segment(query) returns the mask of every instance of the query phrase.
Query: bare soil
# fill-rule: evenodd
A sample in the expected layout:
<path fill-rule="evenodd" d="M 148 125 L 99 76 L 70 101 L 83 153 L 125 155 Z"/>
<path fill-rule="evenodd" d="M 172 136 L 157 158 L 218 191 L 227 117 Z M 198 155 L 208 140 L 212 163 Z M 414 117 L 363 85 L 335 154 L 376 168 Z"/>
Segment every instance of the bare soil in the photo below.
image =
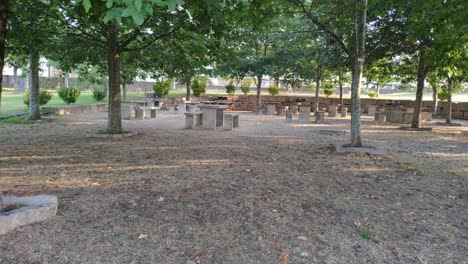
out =
<path fill-rule="evenodd" d="M 59 196 L 58 216 L 50 221 L 22 227 L 11 233 L 0 237 L 0 263 L 272 263 L 468 263 L 468 137 L 461 132 L 468 130 L 466 121 L 462 127 L 433 126 L 433 131 L 416 132 L 400 130 L 398 125 L 375 124 L 370 117 L 363 117 L 363 137 L 366 144 L 385 148 L 388 153 L 380 157 L 361 154 L 338 155 L 332 146 L 337 143 L 348 143 L 350 134 L 324 135 L 320 130 L 349 131 L 349 119 L 333 118 L 326 125 L 287 123 L 283 117 L 255 115 L 241 112 L 241 128 L 233 131 L 185 130 L 183 115 L 163 113 L 157 119 L 124 121 L 125 129 L 139 133 L 135 136 L 122 139 L 105 139 L 93 137 L 106 126 L 106 114 L 89 114 L 49 117 L 34 125 L 0 125 L 0 190 L 13 195 L 48 194 Z"/>

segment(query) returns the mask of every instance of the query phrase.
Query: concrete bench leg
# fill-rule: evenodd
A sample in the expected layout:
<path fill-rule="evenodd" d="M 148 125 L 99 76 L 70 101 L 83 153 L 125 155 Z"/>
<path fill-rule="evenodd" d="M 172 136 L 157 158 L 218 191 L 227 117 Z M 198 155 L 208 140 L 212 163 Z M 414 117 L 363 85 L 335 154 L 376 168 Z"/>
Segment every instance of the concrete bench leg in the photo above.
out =
<path fill-rule="evenodd" d="M 202 122 L 203 118 L 202 120 L 202 115 L 197 115 L 195 118 L 195 128 L 199 128 L 202 127 Z"/>
<path fill-rule="evenodd" d="M 145 111 L 142 109 L 138 107 L 136 107 L 135 110 L 135 118 L 141 120 L 143 120 L 145 117 Z"/>
<path fill-rule="evenodd" d="M 202 123 L 202 127 L 208 129 L 216 129 L 217 125 L 217 110 L 215 109 L 204 109 L 203 112 Z"/>
<path fill-rule="evenodd" d="M 194 122 L 195 120 L 194 116 L 186 116 L 185 119 L 185 128 L 188 129 L 194 129 L 195 126 Z"/>
<path fill-rule="evenodd" d="M 239 116 L 234 116 L 233 119 L 233 128 L 239 128 Z"/>
<path fill-rule="evenodd" d="M 224 117 L 224 124 L 223 126 L 225 130 L 232 130 L 233 128 L 233 123 L 234 123 L 233 121 L 234 117 L 229 115 Z"/>
<path fill-rule="evenodd" d="M 223 126 L 223 122 L 224 118 L 223 116 L 224 114 L 224 110 L 221 109 L 217 109 L 216 112 L 216 126 L 219 127 Z"/>
<path fill-rule="evenodd" d="M 152 118 L 156 118 L 157 114 L 157 110 L 155 109 L 150 109 L 150 117 Z"/>

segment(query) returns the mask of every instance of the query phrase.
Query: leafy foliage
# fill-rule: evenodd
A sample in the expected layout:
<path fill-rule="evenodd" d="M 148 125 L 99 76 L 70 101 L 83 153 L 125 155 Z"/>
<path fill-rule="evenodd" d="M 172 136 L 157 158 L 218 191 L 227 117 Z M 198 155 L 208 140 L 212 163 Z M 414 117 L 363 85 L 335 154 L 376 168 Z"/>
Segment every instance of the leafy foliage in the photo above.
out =
<path fill-rule="evenodd" d="M 153 86 L 153 90 L 156 96 L 161 97 L 163 97 L 167 96 L 170 90 L 171 85 L 171 81 L 170 80 L 166 80 L 164 81 L 160 81 L 156 82 Z"/>
<path fill-rule="evenodd" d="M 194 96 L 198 97 L 203 96 L 206 92 L 206 86 L 207 86 L 209 81 L 207 77 L 203 76 L 198 76 L 194 78 L 191 84 L 192 89 Z"/>
<path fill-rule="evenodd" d="M 447 101 L 449 96 L 449 91 L 446 89 L 441 89 L 437 94 L 437 95 L 439 99 L 439 100 L 443 101 Z"/>
<path fill-rule="evenodd" d="M 236 88 L 232 81 L 227 85 L 225 86 L 226 90 L 226 93 L 231 94 L 231 95 L 235 93 L 235 90 Z"/>
<path fill-rule="evenodd" d="M 39 100 L 40 106 L 46 105 L 51 99 L 52 99 L 53 95 L 45 89 L 40 89 L 39 94 Z M 30 91 L 28 90 L 27 89 L 23 97 L 24 104 L 28 106 L 29 108 L 30 98 Z"/>
<path fill-rule="evenodd" d="M 94 99 L 98 102 L 101 102 L 106 96 L 106 95 L 105 91 L 101 88 L 95 88 L 92 95 Z"/>
<path fill-rule="evenodd" d="M 246 95 L 250 92 L 251 88 L 250 89 L 251 83 L 249 80 L 244 80 L 241 84 L 241 90 L 244 95 Z"/>
<path fill-rule="evenodd" d="M 59 97 L 67 104 L 71 104 L 76 102 L 81 93 L 79 89 L 68 87 L 60 87 L 57 92 L 58 92 Z"/>
<path fill-rule="evenodd" d="M 372 98 L 376 98 L 378 96 L 377 92 L 371 91 L 369 91 L 368 94 L 369 97 Z"/>
<path fill-rule="evenodd" d="M 334 93 L 334 89 L 332 85 L 332 84 L 327 83 L 322 86 L 323 92 L 326 97 L 328 97 Z"/>
<path fill-rule="evenodd" d="M 275 86 L 272 86 L 268 88 L 268 90 L 269 94 L 273 96 L 278 95 L 281 89 L 279 87 Z"/>

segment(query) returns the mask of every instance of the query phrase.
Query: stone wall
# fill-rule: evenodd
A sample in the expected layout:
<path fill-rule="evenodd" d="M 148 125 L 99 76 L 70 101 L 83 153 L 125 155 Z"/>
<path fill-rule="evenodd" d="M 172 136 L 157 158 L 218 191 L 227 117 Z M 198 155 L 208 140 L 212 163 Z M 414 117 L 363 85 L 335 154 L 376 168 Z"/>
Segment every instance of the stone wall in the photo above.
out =
<path fill-rule="evenodd" d="M 231 96 L 227 96 L 231 110 L 238 111 L 252 111 L 255 109 L 256 95 L 233 95 Z M 313 104 L 314 96 L 278 96 L 262 95 L 262 104 L 274 104 L 279 106 L 294 102 L 303 102 Z M 367 111 L 367 105 L 377 105 L 377 108 L 391 107 L 393 105 L 401 105 L 405 107 L 414 107 L 414 101 L 410 100 L 392 100 L 370 99 L 361 99 L 362 108 Z M 454 118 L 463 118 L 463 111 L 466 111 L 465 116 L 468 116 L 468 102 L 461 102 L 459 103 L 452 103 L 452 114 Z M 334 98 L 329 98 L 321 97 L 319 101 L 319 107 L 322 108 L 332 104 L 338 104 L 340 99 Z M 439 102 L 437 113 L 440 115 L 445 116 L 447 112 L 448 106 L 448 102 Z M 426 111 L 432 112 L 433 108 L 432 101 L 424 101 L 423 106 Z M 344 105 L 350 108 L 350 99 L 344 99 Z M 209 96 L 203 98 L 207 100 L 212 100 L 217 96 Z"/>

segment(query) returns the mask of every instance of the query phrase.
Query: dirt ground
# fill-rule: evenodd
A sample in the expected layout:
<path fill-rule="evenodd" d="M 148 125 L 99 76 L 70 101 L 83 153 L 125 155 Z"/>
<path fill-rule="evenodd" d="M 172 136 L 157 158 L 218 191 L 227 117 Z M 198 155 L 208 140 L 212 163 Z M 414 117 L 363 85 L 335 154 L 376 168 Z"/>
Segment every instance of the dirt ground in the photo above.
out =
<path fill-rule="evenodd" d="M 322 125 L 286 123 L 283 117 L 255 115 L 241 112 L 241 128 L 233 131 L 185 130 L 183 115 L 163 113 L 156 119 L 123 121 L 127 130 L 140 132 L 136 136 L 124 139 L 104 139 L 92 137 L 106 126 L 106 115 L 102 113 L 48 117 L 34 125 L 0 125 L 0 188 L 11 195 L 50 194 L 58 196 L 60 205 L 57 216 L 50 221 L 22 227 L 11 233 L 0 237 L 0 263 L 262 263 L 468 263 L 468 136 L 461 133 L 468 130 L 468 122 L 462 127 L 435 127 L 432 132 L 399 131 L 395 125 L 380 125 L 363 116 L 363 138 L 366 144 L 383 147 L 389 151 L 383 156 L 370 156 L 363 154 L 340 155 L 335 153 L 332 144 L 349 142 L 349 135 L 327 135 L 318 133 L 320 129 L 349 130 L 349 119 L 334 118 Z"/>

